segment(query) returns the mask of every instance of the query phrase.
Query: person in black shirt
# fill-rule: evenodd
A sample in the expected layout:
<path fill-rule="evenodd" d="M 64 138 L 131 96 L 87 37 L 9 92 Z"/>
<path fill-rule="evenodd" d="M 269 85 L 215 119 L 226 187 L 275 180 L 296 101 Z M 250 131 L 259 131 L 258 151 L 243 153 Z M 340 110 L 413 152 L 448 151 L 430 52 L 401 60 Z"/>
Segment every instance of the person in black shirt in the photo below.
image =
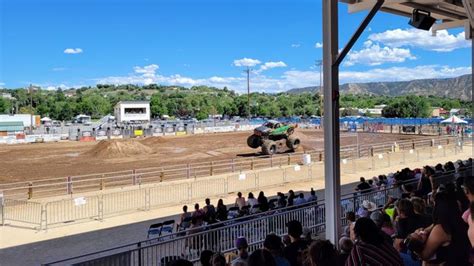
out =
<path fill-rule="evenodd" d="M 309 243 L 301 238 L 303 231 L 302 224 L 298 221 L 294 220 L 287 223 L 288 230 L 288 234 L 290 238 L 291 242 L 288 246 L 285 247 L 283 253 L 285 258 L 289 261 L 291 266 L 301 266 L 303 263 L 303 253 L 308 247 Z"/>
<path fill-rule="evenodd" d="M 370 192 L 371 187 L 366 181 L 364 177 L 362 177 L 360 178 L 360 182 L 357 186 L 355 190 L 361 193 L 365 193 Z"/>

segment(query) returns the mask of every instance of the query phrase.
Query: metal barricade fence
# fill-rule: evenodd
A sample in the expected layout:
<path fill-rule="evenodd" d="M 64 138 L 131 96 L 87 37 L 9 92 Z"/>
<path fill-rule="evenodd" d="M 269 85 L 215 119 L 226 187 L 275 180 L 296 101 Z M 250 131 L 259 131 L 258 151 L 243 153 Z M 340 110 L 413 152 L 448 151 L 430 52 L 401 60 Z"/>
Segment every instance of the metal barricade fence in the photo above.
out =
<path fill-rule="evenodd" d="M 56 201 L 48 202 L 45 205 L 45 218 L 43 218 L 45 221 L 44 229 L 47 229 L 48 226 L 62 223 L 66 223 L 80 220 L 89 219 L 101 219 L 101 213 L 103 208 L 98 196 L 93 196 L 91 197 L 80 197 L 72 199 L 68 199 Z"/>
<path fill-rule="evenodd" d="M 8 184 L 0 184 L 0 190 L 4 193 L 5 197 L 17 199 L 27 199 L 60 195 L 74 194 L 92 191 L 99 191 L 112 188 L 160 182 L 166 180 L 174 180 L 196 178 L 232 173 L 241 171 L 254 170 L 294 164 L 303 164 L 303 156 L 310 155 L 312 162 L 322 161 L 324 156 L 322 149 L 303 153 L 298 153 L 270 156 L 259 156 L 255 158 L 243 158 L 164 166 L 115 172 L 91 174 L 86 175 L 19 182 Z M 421 140 L 390 142 L 374 145 L 367 144 L 363 145 L 350 145 L 341 148 L 341 159 L 347 161 L 342 167 L 342 173 L 355 173 L 359 170 L 373 169 L 393 165 L 398 161 L 402 163 L 420 161 L 421 159 L 456 154 L 461 150 L 463 144 L 452 138 L 429 138 Z M 372 160 L 368 166 L 364 160 Z M 362 161 L 358 159 L 367 155 Z"/>
<path fill-rule="evenodd" d="M 245 236 L 251 248 L 256 248 L 260 247 L 266 235 L 273 233 L 280 235 L 286 234 L 286 224 L 292 220 L 298 220 L 315 235 L 324 231 L 325 211 L 323 202 L 319 201 L 298 206 L 294 206 L 273 210 L 202 227 L 188 230 L 187 232 L 180 232 L 116 248 L 52 263 L 47 265 L 81 262 L 86 263 L 81 265 L 93 265 L 88 263 L 101 261 L 101 265 L 110 265 L 118 259 L 126 261 L 126 265 L 160 265 L 165 260 L 175 257 L 183 258 L 195 262 L 199 259 L 199 255 L 202 250 L 208 249 L 220 252 L 235 252 L 234 241 L 238 236 Z M 357 195 L 349 194 L 343 196 L 341 202 L 343 225 L 346 225 L 345 212 L 358 210 L 364 200 L 372 201 L 379 207 L 386 205 L 389 195 L 396 195 L 401 186 L 395 186 L 390 188 L 367 192 L 359 193 Z M 453 173 L 448 173 L 442 176 L 436 177 L 438 181 L 449 182 L 459 175 L 472 173 L 473 167 Z M 404 184 L 416 184 L 418 180 L 406 180 Z"/>
<path fill-rule="evenodd" d="M 1 214 L 1 224 L 4 225 L 8 221 L 12 221 L 17 222 L 24 223 L 37 226 L 36 228 L 40 230 L 43 210 L 43 207 L 41 203 L 27 201 L 25 200 L 3 199 L 3 204 L 0 204 Z"/>

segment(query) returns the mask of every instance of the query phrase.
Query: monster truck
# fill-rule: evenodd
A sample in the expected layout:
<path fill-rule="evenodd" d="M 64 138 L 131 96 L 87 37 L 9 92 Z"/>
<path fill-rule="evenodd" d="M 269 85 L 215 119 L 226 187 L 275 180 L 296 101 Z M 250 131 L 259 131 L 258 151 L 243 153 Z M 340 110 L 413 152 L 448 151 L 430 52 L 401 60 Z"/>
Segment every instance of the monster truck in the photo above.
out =
<path fill-rule="evenodd" d="M 266 155 L 270 155 L 287 151 L 293 151 L 297 149 L 300 143 L 299 139 L 291 136 L 294 132 L 297 125 L 287 124 L 276 121 L 271 120 L 254 129 L 253 135 L 249 136 L 247 140 L 248 146 L 254 149 L 261 147 L 262 149 L 262 153 Z"/>

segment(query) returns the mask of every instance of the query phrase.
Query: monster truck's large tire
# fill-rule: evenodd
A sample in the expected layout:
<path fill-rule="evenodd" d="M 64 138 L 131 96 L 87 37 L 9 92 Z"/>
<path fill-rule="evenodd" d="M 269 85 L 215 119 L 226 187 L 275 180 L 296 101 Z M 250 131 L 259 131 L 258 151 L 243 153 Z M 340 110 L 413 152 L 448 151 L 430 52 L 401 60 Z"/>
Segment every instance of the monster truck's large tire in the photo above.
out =
<path fill-rule="evenodd" d="M 272 155 L 276 153 L 277 151 L 277 146 L 275 142 L 273 141 L 264 141 L 264 143 L 262 145 L 262 153 L 265 155 Z"/>
<path fill-rule="evenodd" d="M 300 144 L 300 140 L 297 138 L 296 138 L 291 137 L 287 139 L 287 147 L 292 150 L 296 150 L 298 148 Z"/>
<path fill-rule="evenodd" d="M 292 127 L 287 130 L 287 135 L 292 135 L 294 132 L 294 128 Z"/>
<path fill-rule="evenodd" d="M 255 135 L 252 135 L 248 137 L 247 142 L 248 146 L 254 149 L 255 149 L 261 146 L 262 145 L 262 141 L 260 137 Z"/>

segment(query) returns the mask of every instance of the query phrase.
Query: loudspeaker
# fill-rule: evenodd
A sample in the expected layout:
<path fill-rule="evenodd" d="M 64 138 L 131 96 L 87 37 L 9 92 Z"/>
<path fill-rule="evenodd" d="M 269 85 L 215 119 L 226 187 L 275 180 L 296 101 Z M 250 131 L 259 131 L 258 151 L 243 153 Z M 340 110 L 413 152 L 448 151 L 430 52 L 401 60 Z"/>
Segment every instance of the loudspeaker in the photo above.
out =
<path fill-rule="evenodd" d="M 430 12 L 422 10 L 416 9 L 414 9 L 412 15 L 412 16 L 409 22 L 410 25 L 416 28 L 424 30 L 429 30 L 434 23 L 435 23 L 436 19 L 430 16 Z"/>

